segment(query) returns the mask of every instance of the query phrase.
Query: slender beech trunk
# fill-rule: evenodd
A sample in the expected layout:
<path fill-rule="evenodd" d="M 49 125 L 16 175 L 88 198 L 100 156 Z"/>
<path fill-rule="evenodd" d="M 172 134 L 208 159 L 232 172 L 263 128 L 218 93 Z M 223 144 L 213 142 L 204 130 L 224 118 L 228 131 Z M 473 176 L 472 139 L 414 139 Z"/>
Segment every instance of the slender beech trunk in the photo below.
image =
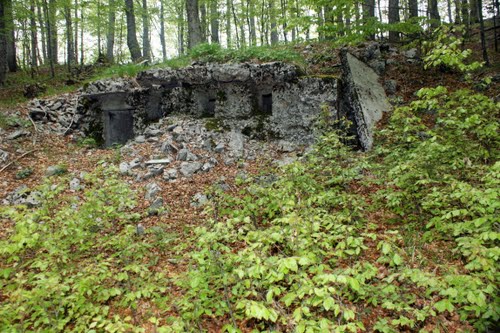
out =
<path fill-rule="evenodd" d="M 66 44 L 67 62 L 68 72 L 71 73 L 71 68 L 73 64 L 75 57 L 73 47 L 73 35 L 72 16 L 71 9 L 69 5 L 65 5 L 64 8 L 64 13 L 66 24 Z"/>
<path fill-rule="evenodd" d="M 277 28 L 276 14 L 274 8 L 274 0 L 269 0 L 269 13 L 271 29 L 271 45 L 277 45 L 279 41 L 278 29 Z"/>
<path fill-rule="evenodd" d="M 57 5 L 56 0 L 49 0 L 47 17 L 47 21 L 50 28 L 47 26 L 48 39 L 50 42 L 49 48 L 51 48 L 49 57 L 51 57 L 52 61 L 52 65 L 57 64 L 58 62 L 58 43 L 57 20 Z"/>
<path fill-rule="evenodd" d="M 256 13 L 255 8 L 255 3 L 251 0 L 247 0 L 247 17 L 249 29 L 249 41 L 251 46 L 257 46 L 256 25 L 255 17 Z"/>
<path fill-rule="evenodd" d="M 45 14 L 46 23 L 47 35 L 48 36 L 47 41 L 48 55 L 51 75 L 52 78 L 56 77 L 55 76 L 54 62 L 55 64 L 53 52 L 55 48 L 54 48 L 52 44 L 54 41 L 52 37 L 51 39 L 52 33 L 52 23 L 50 17 L 51 17 L 49 7 L 47 3 L 47 0 L 42 0 L 43 2 L 43 7 Z"/>
<path fill-rule="evenodd" d="M 165 25 L 165 0 L 160 0 L 160 39 L 162 50 L 162 56 L 163 62 L 167 60 L 166 46 Z"/>
<path fill-rule="evenodd" d="M 190 49 L 201 43 L 202 43 L 201 28 L 198 9 L 199 8 L 198 4 L 198 0 L 186 0 L 186 8 L 188 27 L 188 48 Z"/>
<path fill-rule="evenodd" d="M 36 15 L 36 4 L 35 0 L 31 0 L 30 3 L 30 20 L 31 42 L 31 60 L 30 64 L 31 72 L 31 77 L 34 78 L 37 68 L 38 64 L 37 57 L 37 48 L 38 40 L 37 36 Z"/>
<path fill-rule="evenodd" d="M 179 20 L 177 21 L 178 27 L 178 51 L 179 55 L 183 55 L 185 51 L 184 49 L 185 47 L 185 30 L 184 13 L 185 11 L 182 3 L 177 9 Z"/>
<path fill-rule="evenodd" d="M 75 0 L 74 3 L 74 48 L 75 66 L 79 65 L 78 64 L 78 35 L 79 31 L 78 20 L 78 9 L 79 5 L 78 4 L 78 0 Z"/>
<path fill-rule="evenodd" d="M 211 0 L 210 3 L 210 22 L 211 38 L 211 42 L 214 43 L 220 43 L 219 36 L 219 18 L 218 5 L 217 0 Z"/>
<path fill-rule="evenodd" d="M 46 27 L 44 23 L 44 17 L 42 11 L 42 7 L 43 7 L 40 1 L 41 0 L 37 0 L 36 3 L 37 15 L 41 38 L 42 50 L 42 59 L 41 63 L 46 64 L 48 61 L 48 57 L 46 41 L 47 40 Z"/>
<path fill-rule="evenodd" d="M 484 60 L 486 66 L 490 67 L 489 57 L 488 57 L 486 40 L 485 36 L 485 32 L 483 16 L 482 11 L 482 0 L 477 0 L 477 10 L 479 18 L 480 28 L 480 34 L 482 49 L 483 60 Z"/>
<path fill-rule="evenodd" d="M 5 14 L 4 1 L 0 1 L 0 85 L 3 85 L 5 83 L 7 67 L 7 40 L 5 32 L 5 26 L 6 28 L 5 19 Z"/>
<path fill-rule="evenodd" d="M 149 15 L 148 9 L 147 0 L 143 0 L 143 9 L 142 13 L 143 29 L 143 55 L 144 59 L 151 61 L 152 57 L 150 39 L 149 32 L 150 28 Z"/>
<path fill-rule="evenodd" d="M 281 6 L 282 18 L 283 22 L 282 25 L 283 31 L 283 35 L 285 43 L 288 43 L 287 28 L 287 4 L 286 0 L 281 0 Z"/>
<path fill-rule="evenodd" d="M 231 0 L 227 0 L 226 3 L 226 11 L 225 16 L 226 22 L 225 26 L 226 34 L 226 40 L 227 48 L 231 48 L 232 44 L 232 40 L 231 19 L 231 12 L 232 2 Z"/>
<path fill-rule="evenodd" d="M 453 23 L 452 11 L 451 6 L 451 0 L 447 0 L 447 7 L 448 19 L 450 23 Z"/>
<path fill-rule="evenodd" d="M 16 56 L 15 28 L 14 21 L 12 4 L 12 0 L 5 0 L 5 22 L 7 50 L 6 49 L 7 55 L 7 62 L 8 68 L 10 72 L 16 72 L 18 68 Z"/>
<path fill-rule="evenodd" d="M 84 9 L 82 6 L 80 9 L 80 63 L 82 67 L 84 63 L 84 53 L 85 55 L 84 48 Z"/>
<path fill-rule="evenodd" d="M 399 7 L 399 0 L 389 0 L 389 10 L 388 12 L 389 24 L 393 24 L 398 23 L 400 22 Z M 392 28 L 389 32 L 389 41 L 391 42 L 395 42 L 399 41 L 399 32 L 398 32 L 393 29 Z"/>
<path fill-rule="evenodd" d="M 462 23 L 460 15 L 460 9 L 461 3 L 460 5 L 460 0 L 454 0 L 455 8 L 455 18 L 454 22 L 457 24 L 461 24 Z"/>
<path fill-rule="evenodd" d="M 409 18 L 418 17 L 418 0 L 409 0 L 408 4 L 409 6 Z"/>
<path fill-rule="evenodd" d="M 363 16 L 363 20 L 366 22 L 374 18 L 375 14 L 375 0 L 365 0 L 362 5 Z M 371 40 L 375 39 L 375 34 L 370 34 L 369 37 Z"/>
<path fill-rule="evenodd" d="M 471 24 L 478 23 L 479 21 L 479 10 L 478 1 L 480 0 L 471 0 L 469 1 L 470 7 L 470 22 Z"/>
<path fill-rule="evenodd" d="M 461 0 L 461 4 L 462 20 L 462 24 L 466 25 L 468 31 L 470 23 L 469 8 L 468 1 L 466 0 Z"/>
<path fill-rule="evenodd" d="M 110 63 L 114 63 L 114 55 L 115 35 L 116 15 L 115 0 L 109 0 L 108 17 L 107 37 L 106 52 L 106 58 Z"/>
<path fill-rule="evenodd" d="M 429 0 L 428 10 L 431 21 L 431 27 L 434 28 L 438 27 L 440 24 L 440 17 L 438 9 L 438 1 L 436 0 Z"/>
<path fill-rule="evenodd" d="M 131 56 L 132 61 L 137 62 L 141 57 L 141 50 L 137 39 L 136 32 L 136 24 L 135 17 L 133 0 L 125 0 L 125 9 L 127 20 L 127 43 Z"/>
<path fill-rule="evenodd" d="M 206 42 L 207 41 L 208 33 L 207 14 L 206 4 L 205 3 L 201 3 L 201 5 L 199 7 L 201 19 L 200 17 L 200 25 L 202 42 Z"/>

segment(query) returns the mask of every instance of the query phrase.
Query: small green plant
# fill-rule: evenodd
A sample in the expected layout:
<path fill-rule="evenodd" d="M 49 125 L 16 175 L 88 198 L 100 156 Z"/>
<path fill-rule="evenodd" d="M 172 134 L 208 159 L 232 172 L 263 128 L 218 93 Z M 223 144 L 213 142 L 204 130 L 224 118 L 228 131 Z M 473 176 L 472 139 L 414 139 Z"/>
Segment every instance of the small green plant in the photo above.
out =
<path fill-rule="evenodd" d="M 440 67 L 444 69 L 450 69 L 457 70 L 461 72 L 468 72 L 476 70 L 482 67 L 482 63 L 478 62 L 465 63 L 472 53 L 472 50 L 468 49 L 462 50 L 463 40 L 462 34 L 465 30 L 464 26 L 455 26 L 441 25 L 435 32 L 435 40 L 428 42 L 424 42 L 423 46 L 426 51 L 426 55 L 424 57 L 424 68 L 436 67 Z"/>
<path fill-rule="evenodd" d="M 25 179 L 32 175 L 33 173 L 33 169 L 30 167 L 29 167 L 21 170 L 16 173 L 16 179 Z"/>
<path fill-rule="evenodd" d="M 77 141 L 77 145 L 81 147 L 95 148 L 98 147 L 98 143 L 97 142 L 94 138 L 90 137 L 85 137 L 83 138 L 82 138 Z"/>

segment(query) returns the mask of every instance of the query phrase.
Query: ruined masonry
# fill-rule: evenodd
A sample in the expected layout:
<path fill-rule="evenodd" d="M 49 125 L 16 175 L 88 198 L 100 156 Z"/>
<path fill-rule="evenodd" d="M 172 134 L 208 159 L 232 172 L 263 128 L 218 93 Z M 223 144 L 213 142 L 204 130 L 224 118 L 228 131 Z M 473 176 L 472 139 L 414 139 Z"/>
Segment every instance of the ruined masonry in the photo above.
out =
<path fill-rule="evenodd" d="M 73 129 L 78 129 L 110 146 L 116 143 L 122 144 L 142 133 L 148 125 L 171 115 L 184 115 L 196 118 L 206 118 L 224 130 L 239 132 L 252 138 L 270 140 L 284 140 L 298 144 L 308 145 L 314 141 L 315 125 L 320 115 L 326 115 L 333 119 L 346 116 L 353 124 L 352 132 L 357 136 L 357 144 L 364 149 L 370 149 L 373 143 L 372 134 L 374 125 L 390 107 L 383 89 L 374 70 L 344 50 L 341 54 L 341 77 L 314 77 L 303 75 L 296 66 L 279 62 L 260 64 L 197 64 L 181 69 L 154 69 L 141 72 L 136 79 L 112 79 L 97 81 L 84 87 L 73 117 Z"/>

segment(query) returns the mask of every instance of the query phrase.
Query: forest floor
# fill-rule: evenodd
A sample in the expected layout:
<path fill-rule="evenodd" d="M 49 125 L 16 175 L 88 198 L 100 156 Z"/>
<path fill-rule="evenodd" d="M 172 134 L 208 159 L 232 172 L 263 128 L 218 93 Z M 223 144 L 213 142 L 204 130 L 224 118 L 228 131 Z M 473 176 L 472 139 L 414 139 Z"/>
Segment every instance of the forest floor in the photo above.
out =
<path fill-rule="evenodd" d="M 192 256 L 200 246 L 197 227 L 207 227 L 208 221 L 214 220 L 214 211 L 192 205 L 192 198 L 196 193 L 208 191 L 223 178 L 226 184 L 228 196 L 241 197 L 248 185 L 238 181 L 237 176 L 243 169 L 251 176 L 270 173 L 283 174 L 281 170 L 275 170 L 272 161 L 281 158 L 278 153 L 247 162 L 243 167 L 239 162 L 229 166 L 220 162 L 211 172 L 197 174 L 188 179 L 181 178 L 174 182 L 162 182 L 161 195 L 169 212 L 149 217 L 145 212 L 150 203 L 143 199 L 148 181 L 137 181 L 127 176 L 119 178 L 130 187 L 138 200 L 132 211 L 141 215 L 140 224 L 145 228 L 149 254 L 144 256 L 143 261 L 151 261 L 153 256 L 157 262 L 148 262 L 148 269 L 152 272 L 160 272 L 165 275 L 168 290 L 158 292 L 161 296 L 160 301 L 168 303 L 159 305 L 151 300 L 153 296 L 138 299 L 135 306 L 127 309 L 111 301 L 104 302 L 110 306 L 108 317 L 118 314 L 123 317 L 130 317 L 134 327 L 141 327 L 147 332 L 169 332 L 159 328 L 169 322 L 165 318 L 182 316 L 182 306 L 176 303 L 184 297 L 186 287 L 175 281 L 188 272 L 194 263 Z M 10 153 L 9 164 L 0 165 L 0 199 L 23 185 L 34 189 L 46 181 L 45 173 L 49 166 L 62 165 L 67 167 L 65 174 L 54 178 L 55 182 L 68 183 L 72 177 L 85 173 L 92 174 L 98 166 L 108 165 L 117 167 L 125 158 L 118 149 L 100 149 L 86 146 L 71 136 L 35 132 L 27 117 L 27 106 L 20 97 L 22 84 L 0 89 L 1 111 L 0 134 L 4 137 L 20 129 L 26 130 L 30 133 L 15 140 L 0 142 L 0 148 Z M 436 69 L 426 71 L 418 64 L 390 67 L 383 78 L 396 80 L 398 84 L 397 98 L 393 102 L 398 105 L 405 105 L 416 99 L 415 92 L 422 87 L 446 86 L 452 91 L 470 86 L 458 73 L 440 71 Z M 425 267 L 425 272 L 439 272 L 446 264 L 458 271 L 466 271 L 464 262 L 448 255 L 454 251 L 449 242 L 439 241 L 423 244 L 415 240 L 413 247 L 418 247 L 419 255 L 435 263 Z M 434 319 L 428 320 L 422 328 L 431 331 L 462 332 L 476 329 L 456 312 L 438 312 Z M 405 225 L 394 222 L 396 215 L 388 209 L 380 209 L 366 213 L 366 226 L 375 226 L 370 232 L 380 235 L 389 235 L 405 229 Z M 198 320 L 188 318 L 194 325 L 177 330 L 219 332 L 232 320 L 230 311 L 221 316 L 211 315 L 218 311 L 216 303 Z M 377 241 L 364 240 L 363 259 L 375 265 L 380 281 L 390 275 L 394 265 L 388 266 L 377 261 L 381 256 Z M 363 304 L 346 304 L 356 309 L 366 330 L 372 332 L 379 319 L 392 316 L 391 310 L 377 306 L 365 306 L 371 310 L 363 315 Z M 383 189 L 386 185 L 362 180 L 350 182 L 350 192 L 364 202 L 372 202 L 374 193 Z M 315 65 L 323 68 L 335 65 L 339 62 L 327 45 L 314 45 Z M 491 51 L 489 56 L 493 66 L 477 72 L 476 82 L 482 77 L 499 75 L 500 61 L 499 53 Z M 263 322 L 254 318 L 238 320 L 237 327 L 243 332 L 250 332 Z M 0 240 L 5 241 L 13 234 L 13 222 L 4 218 L 0 230 Z M 416 286 L 414 305 L 423 308 L 430 302 Z M 499 99 L 500 81 L 495 81 L 484 93 L 494 99 Z M 151 156 L 151 146 L 148 142 L 135 146 L 142 156 Z M 50 86 L 49 94 L 61 89 L 72 91 L 74 86 L 63 88 L 65 80 L 61 78 L 58 83 Z M 421 266 L 407 252 L 404 257 L 409 267 L 416 268 Z M 66 188 L 61 195 L 83 199 L 82 194 Z M 162 239 L 160 244 L 150 230 L 162 229 Z M 270 330 L 289 331 L 290 327 L 277 325 L 266 327 Z M 476 43 L 469 45 L 474 47 L 474 56 L 478 58 L 480 46 Z M 414 332 L 412 328 L 401 324 L 398 331 Z M 0 293 L 0 302 L 8 300 L 7 294 L 3 289 Z M 425 233 L 413 229 L 415 239 L 421 237 Z M 7 267 L 1 264 L 0 273 L 7 274 Z M 352 264 L 348 260 L 338 262 L 339 266 Z M 389 120 L 385 119 L 379 126 L 384 128 Z M 224 294 L 222 287 L 218 292 Z M 237 247 L 231 251 L 238 251 Z"/>

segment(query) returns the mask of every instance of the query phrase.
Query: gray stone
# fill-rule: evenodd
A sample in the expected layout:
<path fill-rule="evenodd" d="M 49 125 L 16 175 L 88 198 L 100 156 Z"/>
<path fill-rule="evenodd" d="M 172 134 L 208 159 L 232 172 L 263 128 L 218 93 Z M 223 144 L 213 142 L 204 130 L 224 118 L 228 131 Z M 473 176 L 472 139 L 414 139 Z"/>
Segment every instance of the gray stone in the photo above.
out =
<path fill-rule="evenodd" d="M 415 47 L 404 52 L 405 57 L 409 59 L 416 59 L 418 56 L 418 51 Z"/>
<path fill-rule="evenodd" d="M 130 173 L 130 169 L 131 169 L 128 163 L 126 162 L 121 162 L 119 166 L 119 170 L 120 174 L 124 175 L 128 175 Z"/>
<path fill-rule="evenodd" d="M 161 189 L 159 185 L 153 182 L 146 185 L 145 190 L 146 188 L 145 199 L 145 200 L 149 201 L 153 201 L 157 196 L 160 193 Z"/>
<path fill-rule="evenodd" d="M 180 171 L 183 176 L 188 178 L 191 177 L 202 168 L 203 165 L 201 163 L 197 162 L 191 162 L 193 163 L 186 162 L 182 162 L 180 167 Z"/>
<path fill-rule="evenodd" d="M 24 136 L 29 135 L 29 132 L 28 132 L 24 130 L 17 130 L 15 131 L 6 137 L 7 140 L 14 140 Z"/>
<path fill-rule="evenodd" d="M 173 154 L 177 153 L 179 149 L 175 143 L 169 139 L 162 144 L 161 148 L 161 152 L 165 153 L 166 154 Z"/>
<path fill-rule="evenodd" d="M 31 208 L 38 207 L 41 205 L 41 196 L 42 196 L 41 192 L 35 191 L 34 191 L 30 193 L 29 194 L 24 201 L 24 204 Z"/>
<path fill-rule="evenodd" d="M 145 227 L 141 224 L 139 224 L 141 223 L 137 224 L 136 229 L 136 234 L 139 236 L 143 236 L 145 233 Z"/>
<path fill-rule="evenodd" d="M 142 159 L 140 158 L 136 158 L 130 162 L 129 165 L 130 169 L 136 169 L 142 167 Z"/>
<path fill-rule="evenodd" d="M 209 202 L 208 197 L 204 194 L 200 193 L 196 193 L 193 197 L 191 201 L 191 206 L 194 207 L 199 208 L 205 205 Z"/>
<path fill-rule="evenodd" d="M 147 180 L 155 177 L 159 175 L 163 174 L 164 167 L 162 166 L 156 166 L 148 168 L 148 172 L 144 175 L 142 179 L 145 180 Z"/>
<path fill-rule="evenodd" d="M 389 95 L 394 95 L 397 91 L 397 81 L 395 80 L 386 80 L 384 83 L 384 87 L 386 91 Z"/>
<path fill-rule="evenodd" d="M 151 204 L 148 209 L 148 214 L 151 215 L 158 215 L 161 210 L 162 210 L 164 203 L 163 199 L 160 197 L 158 197 L 154 199 L 154 200 Z"/>
<path fill-rule="evenodd" d="M 61 175 L 67 172 L 67 168 L 61 165 L 56 165 L 52 166 L 49 166 L 46 170 L 45 175 L 48 177 L 59 175 Z"/>
<path fill-rule="evenodd" d="M 162 134 L 162 130 L 153 128 L 149 128 L 144 131 L 144 134 L 146 138 L 156 137 Z"/>
<path fill-rule="evenodd" d="M 135 138 L 135 142 L 141 144 L 141 143 L 145 143 L 146 141 L 146 137 L 142 135 L 140 135 Z"/>
<path fill-rule="evenodd" d="M 198 160 L 198 157 L 190 151 L 187 149 L 186 148 L 179 150 L 176 160 L 177 159 L 179 161 L 194 161 Z"/>
<path fill-rule="evenodd" d="M 70 182 L 70 189 L 73 191 L 77 191 L 81 189 L 81 183 L 80 179 L 76 178 L 73 178 Z"/>
<path fill-rule="evenodd" d="M 381 57 L 380 44 L 375 42 L 373 43 L 371 43 L 365 48 L 363 56 L 367 60 L 377 59 Z"/>
<path fill-rule="evenodd" d="M 208 162 L 207 162 L 205 163 L 204 163 L 201 169 L 201 171 L 206 172 L 208 172 L 213 169 L 214 165 Z"/>
<path fill-rule="evenodd" d="M 168 159 L 156 159 L 150 160 L 145 162 L 146 165 L 152 165 L 159 164 L 163 165 L 170 164 L 171 162 L 171 160 L 167 158 Z"/>
<path fill-rule="evenodd" d="M 384 73 L 386 66 L 385 60 L 376 60 L 369 62 L 369 66 L 379 75 L 381 75 Z"/>
<path fill-rule="evenodd" d="M 274 161 L 274 163 L 280 167 L 283 167 L 291 164 L 297 161 L 297 157 L 290 156 L 286 156 L 279 160 Z"/>
<path fill-rule="evenodd" d="M 219 145 L 218 143 L 214 149 L 214 152 L 218 153 L 222 153 L 224 151 L 225 147 L 226 146 L 222 143 L 219 143 Z"/>
<path fill-rule="evenodd" d="M 167 169 L 164 173 L 164 179 L 167 180 L 173 180 L 177 179 L 178 175 L 177 169 L 173 168 L 169 169 Z"/>
<path fill-rule="evenodd" d="M 58 111 L 63 105 L 60 101 L 58 101 L 50 107 L 50 110 L 54 111 Z"/>
<path fill-rule="evenodd" d="M 228 146 L 234 157 L 239 158 L 243 157 L 244 149 L 244 137 L 242 133 L 237 131 L 231 131 L 230 135 L 229 136 L 229 142 Z"/>
<path fill-rule="evenodd" d="M 365 150 L 371 149 L 373 144 L 373 132 L 375 125 L 382 117 L 384 112 L 390 111 L 391 107 L 383 88 L 378 81 L 379 77 L 372 69 L 345 50 L 341 51 L 341 58 L 343 69 L 342 82 L 342 99 L 340 102 L 340 114 L 354 120 L 357 127 L 355 130 L 361 147 Z"/>
<path fill-rule="evenodd" d="M 9 157 L 9 153 L 1 149 L 0 150 L 0 163 L 6 163 Z"/>
<path fill-rule="evenodd" d="M 284 140 L 280 140 L 277 145 L 278 145 L 278 149 L 282 152 L 293 152 L 296 148 L 294 144 L 288 141 Z"/>

